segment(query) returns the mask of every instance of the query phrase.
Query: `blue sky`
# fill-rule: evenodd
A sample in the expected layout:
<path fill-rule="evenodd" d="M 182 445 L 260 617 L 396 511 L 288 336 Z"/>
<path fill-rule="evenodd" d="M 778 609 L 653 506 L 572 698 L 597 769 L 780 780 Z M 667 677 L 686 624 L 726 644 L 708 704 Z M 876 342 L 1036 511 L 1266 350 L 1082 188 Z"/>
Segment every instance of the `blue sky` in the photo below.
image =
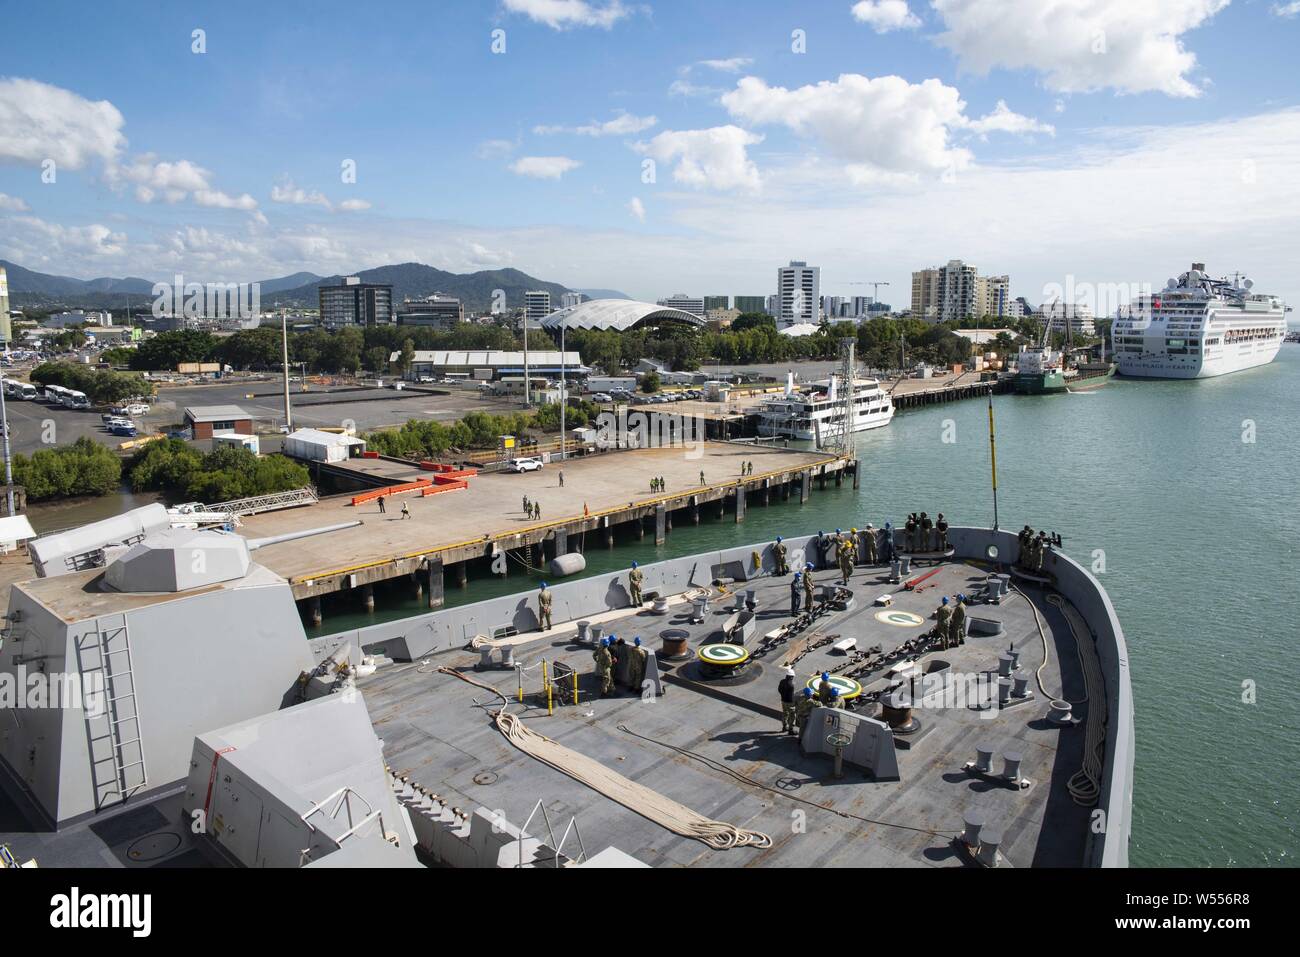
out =
<path fill-rule="evenodd" d="M 414 259 L 459 272 L 508 265 L 574 287 L 615 287 L 637 296 L 771 293 L 777 265 L 794 258 L 822 265 L 825 293 L 862 294 L 850 281 L 889 280 L 883 299 L 905 304 L 911 270 L 959 257 L 1012 280 L 1012 292 L 1039 302 L 1050 285 L 1159 284 L 1197 258 L 1219 272 L 1249 271 L 1263 289 L 1300 299 L 1295 266 L 1300 244 L 1300 81 L 1291 65 L 1300 37 L 1300 4 L 1241 0 L 837 0 L 817 3 L 564 0 L 416 3 L 45 3 L 8 6 L 0 49 L 0 256 L 34 269 L 67 274 L 250 280 L 306 269 L 325 274 Z M 355 183 L 340 180 L 343 161 L 355 160 Z M 207 52 L 193 53 L 193 30 L 203 29 Z M 55 182 L 42 182 L 42 163 L 56 161 Z"/>

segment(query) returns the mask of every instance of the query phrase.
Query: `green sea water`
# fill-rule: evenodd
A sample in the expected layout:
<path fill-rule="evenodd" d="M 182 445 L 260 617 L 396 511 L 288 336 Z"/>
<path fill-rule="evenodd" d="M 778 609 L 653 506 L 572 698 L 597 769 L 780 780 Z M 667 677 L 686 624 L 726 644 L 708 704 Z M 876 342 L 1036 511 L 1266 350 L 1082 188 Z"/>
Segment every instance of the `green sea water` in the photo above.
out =
<path fill-rule="evenodd" d="M 1128 642 L 1135 700 L 1137 747 L 1131 863 L 1136 866 L 1294 866 L 1300 853 L 1296 819 L 1300 814 L 1300 696 L 1295 688 L 1300 637 L 1300 514 L 1294 505 L 1300 477 L 1300 346 L 1286 344 L 1274 364 L 1205 381 L 1116 381 L 1091 393 L 995 398 L 1000 526 L 1014 530 L 1026 523 L 1060 533 L 1068 554 L 1095 570 L 1117 609 Z M 590 575 L 697 551 L 843 527 L 904 520 L 908 511 L 944 512 L 951 524 L 990 525 L 993 519 L 986 403 L 967 401 L 901 413 L 888 428 L 857 436 L 864 468 L 861 486 L 815 491 L 808 503 L 751 504 L 745 522 L 707 517 L 699 526 L 679 523 L 662 547 L 622 532 L 614 549 L 590 538 L 584 545 Z M 325 604 L 324 634 L 419 612 L 406 586 L 378 590 L 379 612 L 361 615 L 345 596 Z M 534 588 L 538 579 L 514 563 L 505 580 L 480 578 L 462 590 L 448 583 L 448 605 Z"/>

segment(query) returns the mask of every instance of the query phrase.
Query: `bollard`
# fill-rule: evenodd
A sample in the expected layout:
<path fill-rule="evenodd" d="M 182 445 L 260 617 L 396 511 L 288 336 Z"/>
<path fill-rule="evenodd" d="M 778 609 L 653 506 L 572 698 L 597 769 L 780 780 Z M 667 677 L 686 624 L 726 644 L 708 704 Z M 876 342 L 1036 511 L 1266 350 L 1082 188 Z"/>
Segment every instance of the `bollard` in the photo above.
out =
<path fill-rule="evenodd" d="M 1005 705 L 1009 702 L 1011 692 L 1012 682 L 1009 677 L 999 678 L 998 685 L 998 697 L 1000 705 Z"/>
<path fill-rule="evenodd" d="M 1020 783 L 1020 765 L 1022 761 L 1022 754 L 1019 752 L 1004 752 L 1005 767 L 1004 768 L 1003 777 L 1010 782 L 1017 785 Z"/>
<path fill-rule="evenodd" d="M 1029 678 L 1025 675 L 1016 674 L 1013 678 L 1013 685 L 1012 696 L 1018 699 L 1022 699 L 1028 697 L 1028 684 Z"/>
<path fill-rule="evenodd" d="M 965 828 L 961 837 L 962 842 L 969 848 L 977 848 L 980 843 L 980 833 L 986 821 L 985 816 L 977 810 L 966 811 L 964 818 Z"/>
<path fill-rule="evenodd" d="M 998 673 L 1000 677 L 1006 677 L 1010 676 L 1013 666 L 1013 660 L 1011 655 L 1007 654 L 999 655 L 998 664 Z"/>
<path fill-rule="evenodd" d="M 974 767 L 977 772 L 984 773 L 989 773 L 991 770 L 991 763 L 994 752 L 993 748 L 985 744 L 976 744 L 976 759 Z"/>
<path fill-rule="evenodd" d="M 998 852 L 1002 837 L 1001 832 L 990 830 L 983 831 L 981 844 L 976 856 L 978 862 L 987 867 L 998 867 L 999 856 Z"/>

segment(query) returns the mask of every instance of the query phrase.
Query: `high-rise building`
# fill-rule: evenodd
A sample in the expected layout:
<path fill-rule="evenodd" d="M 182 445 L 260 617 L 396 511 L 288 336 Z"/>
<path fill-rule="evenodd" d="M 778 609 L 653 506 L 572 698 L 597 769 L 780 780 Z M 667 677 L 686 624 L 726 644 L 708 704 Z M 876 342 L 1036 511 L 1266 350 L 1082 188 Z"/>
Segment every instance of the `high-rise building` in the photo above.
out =
<path fill-rule="evenodd" d="M 913 272 L 911 314 L 930 322 L 961 320 L 989 315 L 996 316 L 1009 315 L 1009 276 L 979 277 L 975 266 L 959 260 L 953 260 L 942 266 Z"/>
<path fill-rule="evenodd" d="M 698 317 L 703 318 L 705 314 L 705 299 L 691 296 L 684 293 L 676 293 L 671 296 L 657 301 L 657 304 L 669 308 L 677 309 L 688 312 Z"/>
<path fill-rule="evenodd" d="M 821 301 L 822 305 L 822 314 L 828 319 L 833 320 L 849 317 L 848 302 L 844 297 L 836 296 L 823 296 Z"/>
<path fill-rule="evenodd" d="M 451 328 L 464 320 L 464 309 L 460 299 L 436 293 L 425 298 L 414 300 L 406 300 L 397 306 L 396 319 L 398 326 L 418 326 L 445 329 Z"/>
<path fill-rule="evenodd" d="M 529 327 L 539 325 L 542 319 L 552 312 L 551 303 L 551 296 L 549 291 L 541 290 L 539 291 L 529 291 L 525 293 L 525 320 Z"/>
<path fill-rule="evenodd" d="M 580 304 L 590 298 L 579 292 L 568 291 L 561 295 L 560 304 L 560 308 L 569 308 Z"/>
<path fill-rule="evenodd" d="M 341 328 L 349 326 L 369 326 L 388 325 L 393 324 L 392 285 L 364 283 L 357 277 L 345 277 L 339 285 L 319 287 L 320 324 L 328 328 Z"/>
<path fill-rule="evenodd" d="M 912 272 L 911 316 L 929 321 L 935 321 L 938 307 L 940 270 L 936 268 L 929 268 Z"/>
<path fill-rule="evenodd" d="M 768 311 L 768 307 L 767 298 L 763 296 L 741 296 L 739 295 L 734 297 L 734 308 L 742 314 L 749 313 L 763 313 Z"/>
<path fill-rule="evenodd" d="M 1072 304 L 1056 301 L 1040 305 L 1037 313 L 1046 319 L 1052 332 L 1065 332 L 1067 323 L 1072 334 L 1090 336 L 1095 333 L 1095 325 L 1094 316 L 1090 308 L 1081 304 Z"/>
<path fill-rule="evenodd" d="M 0 266 L 0 343 L 6 348 L 12 337 L 12 330 L 9 312 L 9 298 L 7 280 L 7 273 L 5 267 Z"/>
<path fill-rule="evenodd" d="M 810 267 L 804 261 L 791 261 L 787 267 L 778 267 L 776 316 L 779 326 L 799 323 L 818 323 L 820 310 L 820 267 Z"/>
<path fill-rule="evenodd" d="M 1006 274 L 1001 276 L 978 277 L 980 316 L 1002 317 L 1009 315 L 1011 299 L 1009 285 L 1009 278 Z"/>
<path fill-rule="evenodd" d="M 704 296 L 704 308 L 706 313 L 721 310 L 727 310 L 730 306 L 730 296 Z"/>

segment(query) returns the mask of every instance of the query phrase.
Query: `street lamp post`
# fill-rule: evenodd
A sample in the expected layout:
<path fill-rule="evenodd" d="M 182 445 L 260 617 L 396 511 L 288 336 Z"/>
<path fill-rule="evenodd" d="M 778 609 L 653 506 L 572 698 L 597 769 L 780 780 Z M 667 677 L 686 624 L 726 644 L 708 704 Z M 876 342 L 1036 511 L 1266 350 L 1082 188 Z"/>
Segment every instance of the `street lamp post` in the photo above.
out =
<path fill-rule="evenodd" d="M 4 389 L 0 387 L 0 424 L 2 424 L 5 467 L 5 478 L 7 489 L 7 515 L 12 516 L 16 515 L 10 448 L 10 439 L 7 420 L 7 412 L 4 396 Z"/>

